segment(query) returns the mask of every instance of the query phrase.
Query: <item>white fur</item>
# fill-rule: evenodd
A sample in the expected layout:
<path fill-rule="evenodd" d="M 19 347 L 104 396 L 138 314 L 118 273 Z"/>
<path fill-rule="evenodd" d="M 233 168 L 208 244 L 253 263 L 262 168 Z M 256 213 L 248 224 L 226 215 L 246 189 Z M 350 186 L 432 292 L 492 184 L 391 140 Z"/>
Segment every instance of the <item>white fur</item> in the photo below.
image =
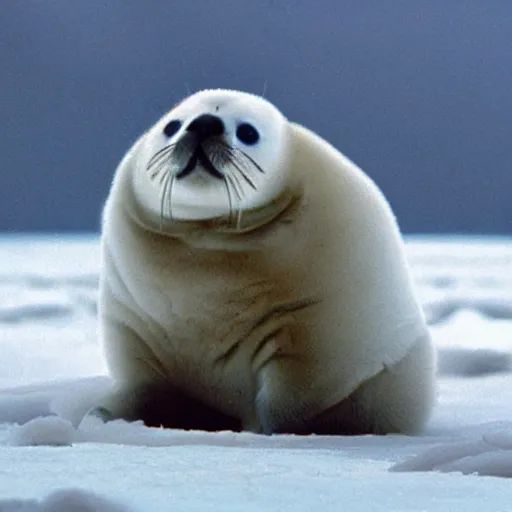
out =
<path fill-rule="evenodd" d="M 104 213 L 103 240 L 104 255 L 100 293 L 100 313 L 103 341 L 109 365 L 121 391 L 104 404 L 116 416 L 128 416 L 139 388 L 157 381 L 169 382 L 223 412 L 241 419 L 245 429 L 271 431 L 320 414 L 351 395 L 362 415 L 361 432 L 370 425 L 383 432 L 412 432 L 420 429 L 430 414 L 435 394 L 435 356 L 427 327 L 412 284 L 400 233 L 390 207 L 379 189 L 360 169 L 314 133 L 288 121 L 266 100 L 234 91 L 204 91 L 186 99 L 145 134 L 119 165 Z M 168 121 L 177 117 L 187 122 L 201 114 L 214 112 L 224 120 L 231 145 L 239 144 L 232 136 L 237 122 L 253 122 L 262 135 L 260 146 L 246 149 L 265 171 L 256 191 L 248 191 L 243 207 L 266 206 L 293 182 L 300 184 L 296 207 L 286 211 L 276 220 L 269 219 L 264 228 L 224 237 L 213 228 L 158 232 L 156 219 L 160 214 L 161 189 L 147 178 L 146 161 L 167 143 L 161 131 Z M 173 219 L 204 219 L 228 212 L 224 188 L 207 177 L 185 180 L 173 191 Z M 307 307 L 297 307 L 301 301 L 309 303 Z"/>

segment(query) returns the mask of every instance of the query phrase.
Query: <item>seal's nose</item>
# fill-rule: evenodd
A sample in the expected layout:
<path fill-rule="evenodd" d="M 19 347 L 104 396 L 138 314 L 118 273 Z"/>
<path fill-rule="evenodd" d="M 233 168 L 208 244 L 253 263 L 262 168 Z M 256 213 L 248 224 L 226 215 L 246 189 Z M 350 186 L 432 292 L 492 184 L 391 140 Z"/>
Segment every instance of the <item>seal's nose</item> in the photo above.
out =
<path fill-rule="evenodd" d="M 187 127 L 187 131 L 194 133 L 202 140 L 212 136 L 221 136 L 224 132 L 224 125 L 222 121 L 219 117 L 209 114 L 203 114 L 198 117 L 191 122 Z"/>

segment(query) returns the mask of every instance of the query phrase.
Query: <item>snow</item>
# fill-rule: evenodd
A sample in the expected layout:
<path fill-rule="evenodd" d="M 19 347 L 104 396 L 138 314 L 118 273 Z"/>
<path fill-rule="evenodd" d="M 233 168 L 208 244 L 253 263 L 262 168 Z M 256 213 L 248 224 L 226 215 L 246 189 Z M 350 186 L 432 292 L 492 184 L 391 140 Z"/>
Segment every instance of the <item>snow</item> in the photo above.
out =
<path fill-rule="evenodd" d="M 0 512 L 129 511 L 310 511 L 314 509 L 368 511 L 503 511 L 511 509 L 512 491 L 508 477 L 512 476 L 512 240 L 496 238 L 408 237 L 406 246 L 416 284 L 439 351 L 439 402 L 432 420 L 420 436 L 261 436 L 248 433 L 208 433 L 146 428 L 142 424 L 119 421 L 105 424 L 95 417 L 81 421 L 83 414 L 110 385 L 97 340 L 95 317 L 99 262 L 98 238 L 94 236 L 28 236 L 2 235 L 0 243 Z"/>
<path fill-rule="evenodd" d="M 71 421 L 65 419 L 58 416 L 51 415 L 46 417 L 37 417 L 13 429 L 9 437 L 9 441 L 11 445 L 20 446 L 33 446 L 42 445 L 65 446 L 71 446 L 76 437 L 76 432 Z"/>

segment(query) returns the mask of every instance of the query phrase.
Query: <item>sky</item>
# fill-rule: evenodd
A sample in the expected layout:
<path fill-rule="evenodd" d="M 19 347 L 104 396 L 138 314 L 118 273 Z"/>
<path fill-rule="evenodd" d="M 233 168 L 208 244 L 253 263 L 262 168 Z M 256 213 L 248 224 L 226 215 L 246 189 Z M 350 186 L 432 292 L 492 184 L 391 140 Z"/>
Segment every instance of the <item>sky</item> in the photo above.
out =
<path fill-rule="evenodd" d="M 0 21 L 0 114 L 4 127 L 0 141 L 0 231 L 98 231 L 100 214 L 116 165 L 138 136 L 188 93 L 206 88 L 232 88 L 265 95 L 290 119 L 316 131 L 365 170 L 377 182 L 389 200 L 405 233 L 512 234 L 512 143 L 512 3 L 506 0 L 429 1 L 411 0 L 351 0 L 285 1 L 195 0 L 163 1 L 109 0 L 32 2 L 3 0 Z"/>

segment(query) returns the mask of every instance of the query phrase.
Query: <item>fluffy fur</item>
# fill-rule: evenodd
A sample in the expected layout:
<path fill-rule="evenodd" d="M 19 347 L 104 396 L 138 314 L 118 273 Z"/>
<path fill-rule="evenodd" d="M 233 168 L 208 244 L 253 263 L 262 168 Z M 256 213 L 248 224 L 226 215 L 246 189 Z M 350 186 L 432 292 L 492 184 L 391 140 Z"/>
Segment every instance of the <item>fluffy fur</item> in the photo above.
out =
<path fill-rule="evenodd" d="M 316 134 L 287 120 L 275 107 L 262 98 L 236 91 L 216 90 L 198 92 L 177 105 L 136 142 L 118 167 L 104 211 L 102 241 L 103 258 L 100 288 L 100 326 L 105 355 L 117 388 L 94 410 L 104 418 L 142 419 L 149 425 L 212 430 L 228 429 L 272 433 L 281 432 L 335 434 L 415 432 L 422 428 L 432 408 L 435 391 L 435 354 L 404 255 L 403 242 L 392 211 L 379 189 L 362 171 Z M 245 123 L 258 130 L 258 142 L 247 145 L 237 138 L 238 128 Z M 193 121 L 204 115 L 215 116 L 214 124 L 192 135 Z M 201 149 L 208 158 L 193 166 L 191 160 Z M 211 136 L 205 130 L 216 130 L 220 118 L 224 132 Z"/>

